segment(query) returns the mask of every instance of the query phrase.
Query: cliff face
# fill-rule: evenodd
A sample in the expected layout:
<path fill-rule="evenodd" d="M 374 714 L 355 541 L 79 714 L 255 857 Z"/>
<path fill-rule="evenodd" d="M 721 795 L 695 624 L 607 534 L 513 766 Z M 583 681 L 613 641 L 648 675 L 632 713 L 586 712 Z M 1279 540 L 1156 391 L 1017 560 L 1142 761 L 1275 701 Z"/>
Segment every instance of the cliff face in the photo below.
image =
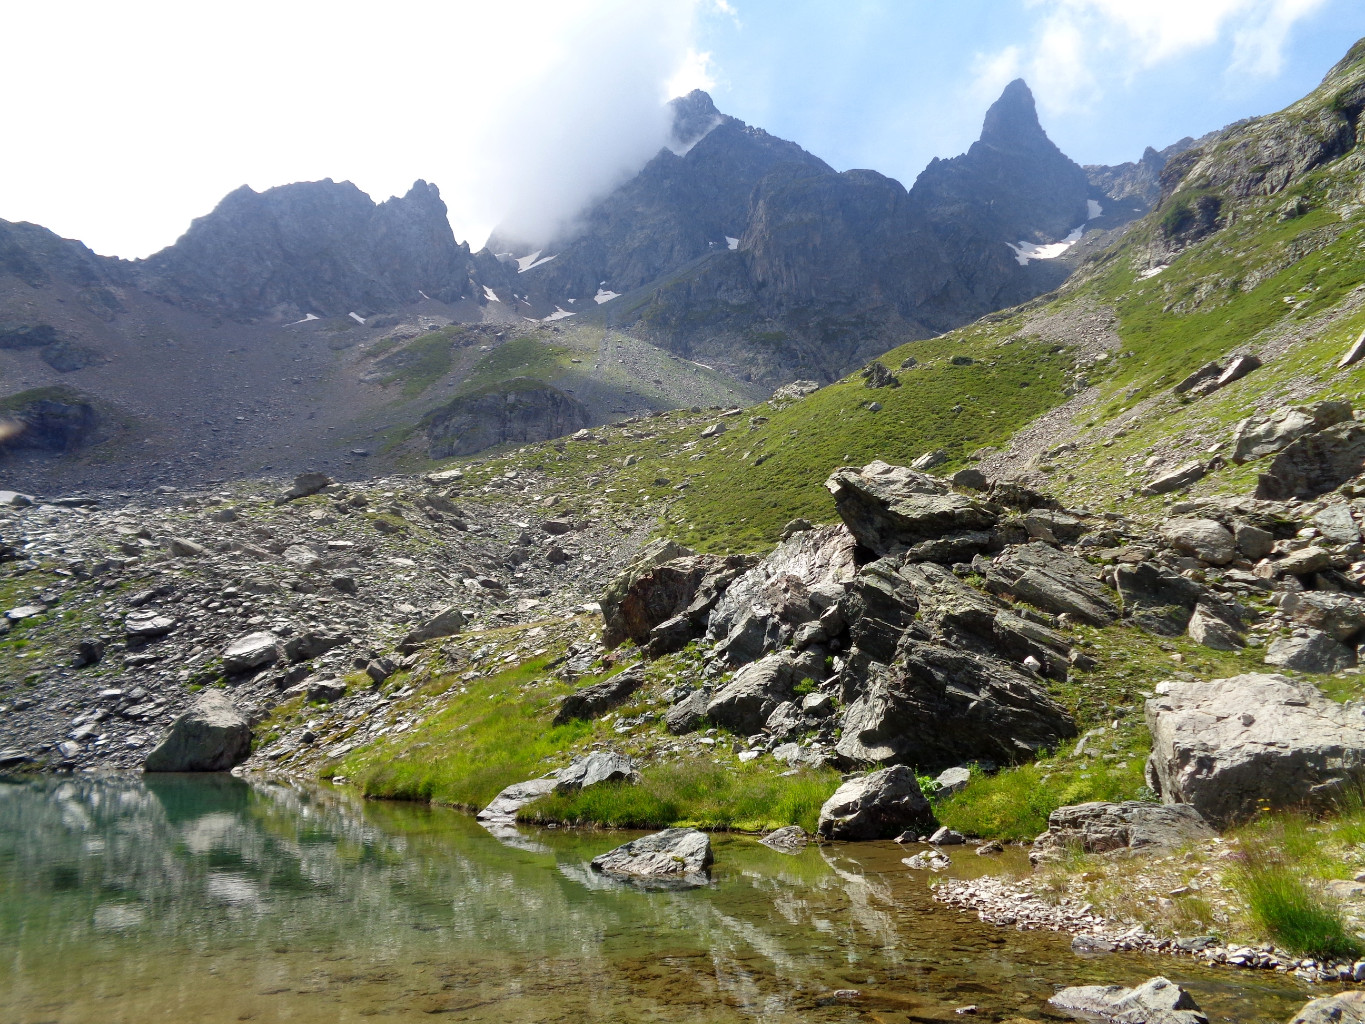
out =
<path fill-rule="evenodd" d="M 196 220 L 178 242 L 137 265 L 135 276 L 145 290 L 167 301 L 237 317 L 345 314 L 353 310 L 364 313 L 419 301 L 422 295 L 450 302 L 473 293 L 470 277 L 474 266 L 466 245 L 456 243 L 437 187 L 419 180 L 405 196 L 377 204 L 352 184 L 328 180 L 286 185 L 258 193 L 245 186 L 226 196 L 210 214 Z"/>
<path fill-rule="evenodd" d="M 468 454 L 506 443 L 527 444 L 567 435 L 592 424 L 585 406 L 553 385 L 525 378 L 516 378 L 497 388 L 457 397 L 428 415 L 423 422 L 428 442 L 428 453 L 433 459 Z"/>

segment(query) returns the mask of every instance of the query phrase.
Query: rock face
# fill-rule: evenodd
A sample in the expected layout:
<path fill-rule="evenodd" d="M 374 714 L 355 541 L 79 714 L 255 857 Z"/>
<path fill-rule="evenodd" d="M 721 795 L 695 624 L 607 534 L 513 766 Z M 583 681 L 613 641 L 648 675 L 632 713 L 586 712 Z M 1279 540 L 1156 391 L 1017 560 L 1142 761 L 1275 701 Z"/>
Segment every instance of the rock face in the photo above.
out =
<path fill-rule="evenodd" d="M 1254 816 L 1263 804 L 1278 809 L 1328 804 L 1352 780 L 1365 775 L 1365 716 L 1358 705 L 1340 705 L 1322 695 L 1315 687 L 1277 675 L 1250 674 L 1206 682 L 1163 682 L 1157 695 L 1146 702 L 1146 720 L 1154 742 L 1147 766 L 1148 783 L 1167 804 L 1190 804 L 1210 823 L 1221 829 Z"/>
<path fill-rule="evenodd" d="M 1116 1024 L 1209 1024 L 1208 1019 L 1199 1009 L 1197 1004 L 1187 992 L 1163 977 L 1156 977 L 1132 989 L 1119 986 L 1081 986 L 1062 989 L 1047 1001 L 1052 1007 L 1076 1015 L 1077 1019 L 1107 1021 Z"/>
<path fill-rule="evenodd" d="M 706 717 L 714 723 L 740 735 L 752 734 L 762 729 L 779 704 L 791 698 L 796 680 L 794 659 L 787 653 L 777 653 L 746 665 L 737 672 L 734 678 L 717 692 L 706 708 Z"/>
<path fill-rule="evenodd" d="M 704 884 L 713 858 L 709 838 L 704 832 L 683 828 L 672 828 L 627 843 L 592 860 L 591 867 L 596 871 L 629 879 L 675 881 L 690 884 Z"/>
<path fill-rule="evenodd" d="M 1347 421 L 1299 437 L 1276 456 L 1265 473 L 1260 476 L 1256 494 L 1258 498 L 1281 500 L 1293 498 L 1310 499 L 1337 487 L 1361 473 L 1365 466 L 1365 424 Z"/>
<path fill-rule="evenodd" d="M 428 439 L 428 453 L 432 459 L 468 454 L 505 443 L 528 444 L 571 434 L 592 424 L 592 418 L 586 406 L 555 386 L 529 378 L 515 378 L 487 389 L 459 396 L 423 417 L 421 424 Z"/>
<path fill-rule="evenodd" d="M 977 500 L 952 491 L 946 481 L 907 468 L 876 461 L 860 469 L 838 469 L 826 482 L 840 516 L 860 545 L 879 555 L 898 553 L 916 544 L 952 533 L 985 529 L 994 525 L 1000 517 L 1000 512 Z"/>
<path fill-rule="evenodd" d="M 1301 1008 L 1288 1024 L 1365 1024 L 1365 992 L 1352 991 L 1314 999 Z"/>
<path fill-rule="evenodd" d="M 136 274 L 144 289 L 170 301 L 235 316 L 301 315 L 344 316 L 355 310 L 361 315 L 418 301 L 422 293 L 448 303 L 473 292 L 469 279 L 473 266 L 467 246 L 456 243 L 437 187 L 418 180 L 406 195 L 377 205 L 351 183 L 327 180 L 283 185 L 258 194 L 245 186 L 227 195 L 209 215 L 196 219 L 179 241 L 137 265 Z"/>
<path fill-rule="evenodd" d="M 1103 585 L 1098 582 L 1094 568 L 1076 556 L 1058 550 L 1041 541 L 1010 548 L 1005 554 L 992 560 L 986 573 L 986 586 L 992 593 L 1009 594 L 1049 612 L 1070 614 L 1081 621 L 1093 625 L 1106 625 L 1117 618 L 1118 613 Z"/>
<path fill-rule="evenodd" d="M 644 674 L 641 666 L 633 666 L 604 681 L 579 689 L 564 697 L 554 720 L 554 724 L 563 724 L 575 718 L 586 719 L 596 718 L 627 700 L 644 683 Z"/>
<path fill-rule="evenodd" d="M 628 612 L 623 609 L 638 581 L 655 569 L 672 561 L 695 558 L 696 552 L 670 539 L 660 538 L 650 542 L 635 556 L 609 585 L 599 601 L 604 620 L 603 645 L 609 649 L 616 646 L 640 632 L 649 633 L 644 623 L 656 601 L 648 592 L 653 589 L 647 586 L 643 594 L 637 593 L 633 603 L 640 610 Z"/>
<path fill-rule="evenodd" d="M 1126 801 L 1122 803 L 1094 802 L 1057 808 L 1049 816 L 1049 829 L 1035 840 L 1029 855 L 1033 864 L 1061 860 L 1074 849 L 1088 853 L 1155 853 L 1213 837 L 1214 832 L 1193 807 L 1181 805 L 1164 805 Z"/>
<path fill-rule="evenodd" d="M 144 768 L 149 772 L 212 772 L 227 771 L 244 761 L 250 752 L 251 731 L 247 721 L 219 690 L 205 690 L 190 709 L 174 721 L 168 735 L 147 757 Z"/>
<path fill-rule="evenodd" d="M 1239 464 L 1280 451 L 1302 436 L 1351 419 L 1352 409 L 1350 403 L 1338 401 L 1326 401 L 1304 406 L 1296 406 L 1277 409 L 1268 415 L 1249 417 L 1238 424 L 1234 433 L 1232 460 Z"/>
<path fill-rule="evenodd" d="M 895 765 L 843 783 L 821 808 L 817 832 L 822 838 L 837 840 L 866 840 L 891 838 L 909 829 L 930 833 L 937 827 L 930 806 L 921 791 L 913 771 L 902 765 Z"/>

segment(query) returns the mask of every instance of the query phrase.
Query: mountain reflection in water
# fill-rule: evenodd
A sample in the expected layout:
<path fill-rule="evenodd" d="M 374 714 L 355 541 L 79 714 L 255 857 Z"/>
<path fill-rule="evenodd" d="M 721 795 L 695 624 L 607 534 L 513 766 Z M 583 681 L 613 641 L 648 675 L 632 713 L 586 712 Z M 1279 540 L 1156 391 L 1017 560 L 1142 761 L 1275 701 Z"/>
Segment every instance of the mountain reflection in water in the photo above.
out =
<path fill-rule="evenodd" d="M 542 830 L 524 847 L 501 843 L 465 814 L 413 805 L 365 803 L 345 791 L 245 781 L 227 776 L 75 776 L 0 784 L 0 1022 L 107 1022 L 285 1020 L 299 1023 L 444 1018 L 467 1021 L 950 1021 L 962 1005 L 977 1004 L 981 1020 L 1046 1019 L 1043 1001 L 1063 983 L 1132 983 L 1160 973 L 1186 984 L 1215 1019 L 1282 1021 L 1307 998 L 1306 990 L 1283 976 L 1199 969 L 1185 960 L 1129 954 L 1087 959 L 1072 954 L 1065 936 L 997 929 L 930 901 L 926 877 L 899 864 L 906 851 L 891 843 L 814 847 L 788 857 L 741 836 L 714 836 L 713 885 L 689 891 L 644 891 L 608 881 L 587 868 L 590 858 L 626 840 L 622 833 Z M 963 852 L 953 869 L 965 872 L 1001 868 Z"/>

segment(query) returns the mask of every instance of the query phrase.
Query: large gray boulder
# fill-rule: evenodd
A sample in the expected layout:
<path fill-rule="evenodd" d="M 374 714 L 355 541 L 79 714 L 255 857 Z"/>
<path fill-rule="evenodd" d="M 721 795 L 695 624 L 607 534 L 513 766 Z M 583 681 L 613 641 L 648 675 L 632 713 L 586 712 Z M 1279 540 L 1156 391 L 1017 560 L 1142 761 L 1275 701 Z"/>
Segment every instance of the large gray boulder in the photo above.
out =
<path fill-rule="evenodd" d="M 921 791 L 914 772 L 906 766 L 898 765 L 879 770 L 842 784 L 821 808 L 817 831 L 821 837 L 834 840 L 870 840 L 894 837 L 907 830 L 919 830 L 928 835 L 938 828 L 930 806 Z"/>
<path fill-rule="evenodd" d="M 1365 630 L 1365 598 L 1338 593 L 1315 591 L 1287 593 L 1279 606 L 1281 612 L 1287 614 L 1294 623 L 1325 633 L 1335 640 L 1344 643 L 1356 642 Z"/>
<path fill-rule="evenodd" d="M 1267 415 L 1255 415 L 1241 421 L 1234 431 L 1232 460 L 1239 464 L 1280 451 L 1300 437 L 1350 419 L 1352 415 L 1351 404 L 1343 401 L 1324 401 L 1312 405 L 1279 408 Z"/>
<path fill-rule="evenodd" d="M 938 770 L 973 760 L 1009 764 L 1032 757 L 1042 748 L 1054 749 L 1077 732 L 1072 716 L 1043 691 L 1025 670 L 998 659 L 905 635 L 890 666 L 874 662 L 862 665 L 851 659 L 844 678 L 847 706 L 840 723 L 843 730 L 835 751 L 846 762 L 854 764 L 908 764 L 922 771 Z"/>
<path fill-rule="evenodd" d="M 1288 1024 L 1365 1024 L 1365 992 L 1356 990 L 1314 999 L 1301 1008 Z"/>
<path fill-rule="evenodd" d="M 1000 509 L 952 490 L 947 481 L 903 467 L 893 466 L 879 460 L 860 468 L 839 468 L 827 479 L 826 486 L 833 496 L 838 513 L 860 544 L 879 555 L 897 553 L 921 542 L 952 533 L 989 529 L 1000 519 Z"/>
<path fill-rule="evenodd" d="M 239 674 L 253 671 L 275 663 L 281 656 L 280 639 L 270 632 L 254 632 L 238 638 L 230 643 L 222 652 L 223 670 L 229 674 Z"/>
<path fill-rule="evenodd" d="M 1313 674 L 1329 674 L 1341 671 L 1357 664 L 1355 651 L 1323 632 L 1309 629 L 1296 631 L 1293 636 L 1277 638 L 1268 645 L 1264 658 L 1265 663 L 1275 667 Z"/>
<path fill-rule="evenodd" d="M 731 582 L 712 610 L 706 636 L 717 644 L 716 655 L 734 664 L 742 664 L 790 643 L 801 625 L 819 620 L 844 595 L 844 588 L 856 575 L 854 537 L 841 524 L 797 532 L 764 559 Z"/>
<path fill-rule="evenodd" d="M 1182 805 L 1165 805 L 1132 801 L 1117 803 L 1097 801 L 1058 808 L 1048 816 L 1049 830 L 1035 839 L 1029 857 L 1033 864 L 1063 860 L 1069 852 L 1137 854 L 1156 853 L 1213 837 L 1215 833 L 1193 807 Z"/>
<path fill-rule="evenodd" d="M 1167 682 L 1159 685 L 1157 695 L 1146 702 L 1146 719 L 1153 742 L 1147 766 L 1147 782 L 1167 804 L 1190 804 L 1214 827 L 1224 828 L 1253 817 L 1262 808 L 1280 809 L 1327 805 L 1355 780 L 1365 777 L 1365 710 L 1359 703 L 1338 704 L 1307 683 L 1272 674 L 1248 674 L 1204 682 Z"/>
<path fill-rule="evenodd" d="M 206 690 L 201 693 L 189 710 L 175 719 L 166 737 L 147 756 L 144 766 L 146 772 L 216 772 L 227 771 L 246 760 L 250 752 L 251 731 L 247 720 L 223 693 L 217 690 Z"/>
<path fill-rule="evenodd" d="M 1236 557 L 1236 547 L 1233 534 L 1216 521 L 1205 519 L 1178 518 L 1166 521 L 1161 528 L 1161 536 L 1178 552 L 1195 557 L 1208 564 L 1219 566 L 1225 565 Z"/>
<path fill-rule="evenodd" d="M 571 764 L 556 773 L 556 791 L 563 793 L 575 792 L 604 782 L 615 781 L 633 781 L 637 776 L 637 769 L 632 759 L 625 755 L 605 750 L 596 750 L 584 757 L 575 758 Z"/>
<path fill-rule="evenodd" d="M 1051 1007 L 1072 1015 L 1079 1020 L 1112 1022 L 1116 1024 L 1209 1024 L 1207 1016 L 1202 1013 L 1189 993 L 1163 977 L 1155 977 L 1132 989 L 1119 986 L 1076 986 L 1062 989 L 1047 1001 Z"/>
<path fill-rule="evenodd" d="M 1262 499 L 1283 500 L 1294 498 L 1309 499 L 1336 488 L 1360 474 L 1365 466 L 1365 424 L 1352 421 L 1345 421 L 1298 438 L 1276 456 L 1265 473 L 1260 476 L 1255 496 Z"/>
<path fill-rule="evenodd" d="M 591 860 L 592 870 L 628 879 L 670 881 L 688 884 L 706 884 L 708 867 L 714 862 L 709 839 L 705 832 L 684 828 L 672 828 L 631 841 Z"/>
<path fill-rule="evenodd" d="M 1230 651 L 1245 647 L 1240 617 L 1230 605 L 1211 600 L 1203 600 L 1196 606 L 1188 624 L 1187 631 L 1190 638 L 1210 649 Z"/>
<path fill-rule="evenodd" d="M 1098 581 L 1096 568 L 1076 556 L 1056 549 L 1041 541 L 1013 547 L 989 562 L 986 568 L 986 588 L 994 594 L 1007 594 L 1049 612 L 1066 613 L 1087 624 L 1101 626 L 1110 624 L 1119 614 L 1103 585 Z"/>
<path fill-rule="evenodd" d="M 715 724 L 740 735 L 751 735 L 761 730 L 778 706 L 793 696 L 795 661 L 788 653 L 778 653 L 749 664 L 740 669 L 729 683 L 718 690 L 706 708 L 706 717 Z"/>
<path fill-rule="evenodd" d="M 1119 565 L 1115 571 L 1116 587 L 1122 600 L 1125 615 L 1142 628 L 1159 635 L 1177 636 L 1186 631 L 1197 606 L 1205 594 L 1204 587 L 1153 562 L 1142 562 L 1134 565 Z"/>

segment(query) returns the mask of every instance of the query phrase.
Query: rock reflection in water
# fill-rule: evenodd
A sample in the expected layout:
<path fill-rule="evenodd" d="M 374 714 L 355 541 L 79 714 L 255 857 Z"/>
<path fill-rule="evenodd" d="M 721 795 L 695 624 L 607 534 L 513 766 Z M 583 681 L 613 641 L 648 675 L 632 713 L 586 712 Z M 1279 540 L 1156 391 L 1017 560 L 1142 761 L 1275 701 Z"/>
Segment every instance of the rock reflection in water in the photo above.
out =
<path fill-rule="evenodd" d="M 716 836 L 713 883 L 693 891 L 648 891 L 607 881 L 586 866 L 592 857 L 621 843 L 620 833 L 537 832 L 524 849 L 505 846 L 465 815 L 416 806 L 362 803 L 347 792 L 216 777 L 161 776 L 49 779 L 0 786 L 0 941 L 7 984 L 0 985 L 0 1021 L 176 1021 L 424 1019 L 431 1013 L 468 1021 L 788 1021 L 957 1020 L 953 1008 L 976 1002 L 984 1019 L 1044 1019 L 1043 1002 L 1058 984 L 1137 981 L 1161 972 L 1191 987 L 1205 1008 L 1239 1021 L 1282 1020 L 1302 1001 L 1303 991 L 1285 978 L 1200 971 L 1182 961 L 1129 955 L 1087 960 L 1072 955 L 1064 937 L 998 930 L 931 902 L 924 878 L 900 867 L 904 850 L 890 843 L 812 847 L 794 856 L 775 852 L 746 837 Z"/>

